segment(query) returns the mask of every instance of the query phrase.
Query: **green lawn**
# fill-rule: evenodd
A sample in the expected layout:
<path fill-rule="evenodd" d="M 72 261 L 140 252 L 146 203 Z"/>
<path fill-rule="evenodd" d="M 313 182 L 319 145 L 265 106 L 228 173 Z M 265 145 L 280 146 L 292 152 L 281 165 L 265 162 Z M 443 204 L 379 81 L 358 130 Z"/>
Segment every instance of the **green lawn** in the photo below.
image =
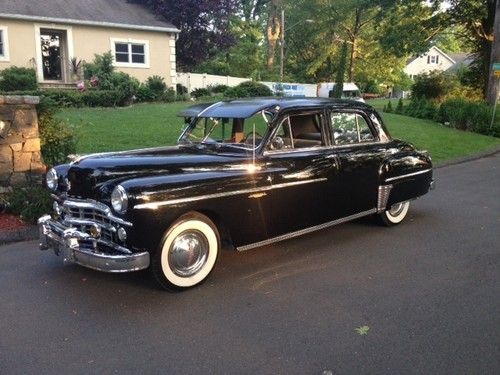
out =
<path fill-rule="evenodd" d="M 172 104 L 142 104 L 124 108 L 70 108 L 61 110 L 57 115 L 59 118 L 67 120 L 77 128 L 78 140 L 78 153 L 85 153 L 122 150 L 145 147 L 150 147 L 175 144 L 184 124 L 183 119 L 176 116 L 179 111 L 191 103 L 174 103 Z M 421 149 L 429 150 L 435 162 L 440 162 L 488 150 L 500 145 L 500 139 L 457 130 L 444 127 L 434 121 L 422 120 L 394 114 L 383 113 L 382 115 L 393 137 L 402 139 L 411 142 Z M 387 99 L 379 100 L 375 103 L 369 103 L 379 107 L 387 103 Z M 393 105 L 398 103 L 393 100 Z"/>

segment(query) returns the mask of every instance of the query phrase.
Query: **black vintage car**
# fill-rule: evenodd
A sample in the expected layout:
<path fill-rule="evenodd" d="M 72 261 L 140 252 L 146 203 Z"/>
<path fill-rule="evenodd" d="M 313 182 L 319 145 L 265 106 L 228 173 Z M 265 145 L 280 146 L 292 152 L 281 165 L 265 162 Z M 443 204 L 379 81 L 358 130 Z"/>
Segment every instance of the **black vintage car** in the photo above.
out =
<path fill-rule="evenodd" d="M 203 281 L 213 269 L 222 243 L 241 251 L 289 238 L 369 215 L 375 215 L 384 225 L 396 225 L 406 217 L 411 200 L 427 193 L 433 184 L 431 159 L 426 153 L 417 151 L 411 144 L 391 138 L 380 117 L 373 108 L 360 102 L 325 99 L 288 99 L 267 98 L 228 101 L 190 107 L 183 112 L 187 124 L 178 141 L 178 146 L 88 155 L 52 169 L 47 173 L 46 184 L 53 192 L 53 213 L 39 219 L 41 249 L 52 248 L 66 260 L 97 270 L 109 272 L 128 272 L 149 268 L 161 286 L 168 289 L 181 289 L 191 287 Z"/>

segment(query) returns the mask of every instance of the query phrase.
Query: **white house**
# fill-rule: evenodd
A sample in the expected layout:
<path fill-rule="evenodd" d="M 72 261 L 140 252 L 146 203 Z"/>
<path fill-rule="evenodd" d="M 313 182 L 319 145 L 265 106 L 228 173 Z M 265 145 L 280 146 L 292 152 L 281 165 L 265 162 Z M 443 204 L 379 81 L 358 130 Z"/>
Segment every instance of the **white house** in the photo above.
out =
<path fill-rule="evenodd" d="M 425 74 L 435 70 L 442 71 L 446 71 L 452 68 L 456 63 L 450 56 L 435 46 L 432 46 L 427 53 L 413 57 L 407 63 L 406 67 L 404 68 L 404 72 L 412 78 L 416 76 L 421 74 Z"/>

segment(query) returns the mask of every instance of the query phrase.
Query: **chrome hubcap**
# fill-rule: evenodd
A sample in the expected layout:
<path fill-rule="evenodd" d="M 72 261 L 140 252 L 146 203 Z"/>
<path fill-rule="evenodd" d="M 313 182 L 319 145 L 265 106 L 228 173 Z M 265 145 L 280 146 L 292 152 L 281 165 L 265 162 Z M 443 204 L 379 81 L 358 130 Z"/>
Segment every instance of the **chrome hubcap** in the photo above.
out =
<path fill-rule="evenodd" d="M 388 212 L 389 214 L 390 215 L 394 217 L 398 216 L 403 210 L 405 206 L 405 202 L 401 202 L 403 203 L 399 203 L 392 205 Z"/>
<path fill-rule="evenodd" d="M 199 231 L 190 230 L 179 234 L 173 241 L 169 249 L 168 260 L 172 271 L 177 275 L 183 277 L 189 277 L 197 273 L 205 264 L 207 260 L 209 251 L 209 244 L 207 238 Z"/>

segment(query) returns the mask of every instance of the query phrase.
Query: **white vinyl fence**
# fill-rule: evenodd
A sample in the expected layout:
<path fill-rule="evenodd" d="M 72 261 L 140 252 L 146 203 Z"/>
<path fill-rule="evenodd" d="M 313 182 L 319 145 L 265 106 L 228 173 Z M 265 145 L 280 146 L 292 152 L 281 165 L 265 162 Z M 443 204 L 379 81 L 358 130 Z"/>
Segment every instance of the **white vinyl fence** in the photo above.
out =
<path fill-rule="evenodd" d="M 221 85 L 226 85 L 232 87 L 237 85 L 243 82 L 251 80 L 251 78 L 247 78 L 227 76 L 213 75 L 208 74 L 188 73 L 177 73 L 177 83 L 182 85 L 187 88 L 189 93 L 196 89 L 201 88 L 207 88 L 208 86 Z"/>

